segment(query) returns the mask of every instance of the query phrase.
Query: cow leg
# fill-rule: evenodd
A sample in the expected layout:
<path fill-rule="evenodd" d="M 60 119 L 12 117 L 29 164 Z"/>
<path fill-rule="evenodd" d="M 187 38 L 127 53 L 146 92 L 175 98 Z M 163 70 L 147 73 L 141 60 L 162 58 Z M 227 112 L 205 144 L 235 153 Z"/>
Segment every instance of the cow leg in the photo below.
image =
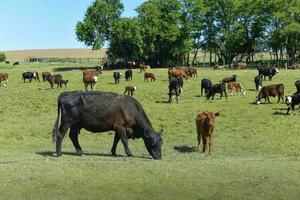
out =
<path fill-rule="evenodd" d="M 121 129 L 120 127 L 118 131 L 117 131 L 119 135 L 124 146 L 125 152 L 128 157 L 133 156 L 128 146 L 128 139 L 126 133 L 126 129 L 125 127 L 121 127 Z"/>
<path fill-rule="evenodd" d="M 118 143 L 120 139 L 120 138 L 117 132 L 115 132 L 114 140 L 113 145 L 111 149 L 111 152 L 114 157 L 116 154 L 116 148 Z"/>
<path fill-rule="evenodd" d="M 66 133 L 70 126 L 70 124 L 66 122 L 61 122 L 61 124 L 59 128 L 59 132 L 56 139 L 56 154 L 57 156 L 61 156 L 62 155 L 61 151 L 61 147 L 63 139 Z"/>
<path fill-rule="evenodd" d="M 281 97 L 282 96 L 278 95 L 278 98 L 277 105 L 280 101 Z"/>
<path fill-rule="evenodd" d="M 268 103 L 271 103 L 268 95 L 267 99 Z"/>
<path fill-rule="evenodd" d="M 209 147 L 208 146 L 209 150 L 209 153 L 211 153 L 212 149 L 213 139 L 214 141 L 214 137 L 215 136 L 211 135 L 208 137 L 208 141 Z"/>
<path fill-rule="evenodd" d="M 202 138 L 203 148 L 202 152 L 205 153 L 205 152 L 207 148 L 207 136 L 206 138 L 203 134 Z"/>
<path fill-rule="evenodd" d="M 201 135 L 199 133 L 197 136 L 198 143 L 197 148 L 199 151 L 201 140 Z"/>
<path fill-rule="evenodd" d="M 70 130 L 69 137 L 71 140 L 76 150 L 79 155 L 83 155 L 83 152 L 78 140 L 79 129 L 74 127 L 71 127 Z"/>

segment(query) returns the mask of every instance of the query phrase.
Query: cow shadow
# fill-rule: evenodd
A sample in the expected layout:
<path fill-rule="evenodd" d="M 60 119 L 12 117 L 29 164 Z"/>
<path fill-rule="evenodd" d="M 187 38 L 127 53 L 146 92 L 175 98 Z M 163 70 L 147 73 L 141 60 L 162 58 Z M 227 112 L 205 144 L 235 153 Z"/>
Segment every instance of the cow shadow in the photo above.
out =
<path fill-rule="evenodd" d="M 168 101 L 155 101 L 155 103 L 161 103 L 170 104 L 170 102 Z"/>
<path fill-rule="evenodd" d="M 79 153 L 73 152 L 62 152 L 62 155 L 73 156 L 78 156 L 76 157 L 85 156 L 93 156 L 110 157 L 122 157 L 124 158 L 129 156 L 123 155 L 118 155 L 120 154 L 114 155 L 113 155 L 110 153 L 96 153 L 84 152 L 84 154 L 82 155 L 77 154 Z M 51 151 L 44 151 L 40 152 L 36 152 L 36 154 L 37 154 L 44 157 L 57 157 L 55 152 Z M 131 157 L 136 158 L 149 159 L 153 159 L 151 157 L 145 156 L 144 155 L 140 156 L 141 155 L 135 156 L 135 155 Z"/>
<path fill-rule="evenodd" d="M 255 89 L 247 89 L 247 88 L 244 90 L 249 91 L 256 91 L 259 92 Z"/>
<path fill-rule="evenodd" d="M 271 114 L 273 115 L 278 115 L 287 116 L 286 112 L 282 112 L 276 111 Z"/>
<path fill-rule="evenodd" d="M 197 148 L 193 146 L 182 145 L 180 146 L 174 146 L 174 148 L 177 152 L 182 153 L 190 153 L 197 152 Z"/>

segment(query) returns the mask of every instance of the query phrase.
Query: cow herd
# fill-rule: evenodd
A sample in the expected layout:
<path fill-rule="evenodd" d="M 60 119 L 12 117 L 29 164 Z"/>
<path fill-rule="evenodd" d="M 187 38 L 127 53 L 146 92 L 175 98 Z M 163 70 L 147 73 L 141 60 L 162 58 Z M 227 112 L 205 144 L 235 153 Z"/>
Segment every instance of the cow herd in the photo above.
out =
<path fill-rule="evenodd" d="M 70 130 L 70 138 L 78 154 L 84 154 L 78 140 L 78 134 L 82 128 L 92 132 L 103 132 L 112 130 L 115 131 L 114 141 L 111 150 L 112 155 L 116 155 L 116 148 L 119 141 L 121 140 L 127 156 L 133 156 L 128 146 L 128 139 L 142 138 L 149 153 L 154 159 L 161 159 L 162 131 L 159 133 L 154 130 L 147 116 L 139 102 L 131 97 L 138 88 L 130 85 L 125 87 L 124 95 L 118 95 L 114 93 L 94 91 L 98 80 L 98 76 L 102 73 L 102 69 L 91 69 L 83 68 L 82 73 L 82 79 L 86 92 L 62 92 L 58 98 L 58 108 L 57 119 L 53 129 L 53 139 L 56 144 L 56 156 L 62 155 L 61 149 L 62 141 L 69 128 Z M 238 95 L 246 95 L 246 90 L 238 80 L 236 75 L 223 78 L 219 83 L 213 84 L 212 81 L 206 78 L 201 80 L 200 96 L 205 95 L 207 100 L 214 99 L 216 93 L 220 93 L 220 100 L 224 95 L 226 98 L 234 92 Z M 267 76 L 271 80 L 278 72 L 278 68 L 258 68 L 258 74 L 254 79 L 255 87 L 258 92 L 256 99 L 256 104 L 260 104 L 262 99 L 270 103 L 270 96 L 274 97 L 278 96 L 278 104 L 281 99 L 284 103 L 284 84 L 278 84 L 263 86 L 263 82 Z M 217 112 L 199 112 L 196 117 L 196 123 L 198 143 L 198 149 L 202 139 L 203 152 L 211 152 L 213 143 L 215 124 L 215 117 L 220 114 Z M 171 103 L 174 95 L 177 103 L 183 91 L 184 81 L 197 76 L 197 68 L 191 67 L 168 67 L 168 102 Z M 41 72 L 43 82 L 49 81 L 51 88 L 66 86 L 69 81 L 63 79 L 62 75 L 48 72 Z M 297 89 L 296 93 L 286 97 L 285 101 L 288 107 L 287 114 L 293 111 L 296 105 L 300 103 L 300 81 L 296 81 L 295 85 Z M 23 82 L 41 81 L 40 80 L 38 71 L 23 71 L 22 76 Z M 156 77 L 154 73 L 148 71 L 149 67 L 146 65 L 141 65 L 140 72 L 144 72 L 144 81 L 156 81 Z M 8 77 L 8 73 L 0 73 L 0 85 L 7 86 Z M 114 70 L 113 75 L 114 83 L 119 85 L 122 73 Z M 126 81 L 132 80 L 133 72 L 130 68 L 125 71 L 125 77 Z M 88 92 L 88 86 L 93 91 Z M 240 68 L 246 67 L 241 65 Z"/>

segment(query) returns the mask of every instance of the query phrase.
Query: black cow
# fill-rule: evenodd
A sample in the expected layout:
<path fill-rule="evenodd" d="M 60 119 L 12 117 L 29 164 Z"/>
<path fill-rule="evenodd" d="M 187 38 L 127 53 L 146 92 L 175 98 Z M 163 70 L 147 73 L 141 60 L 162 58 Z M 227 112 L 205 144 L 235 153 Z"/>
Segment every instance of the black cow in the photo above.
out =
<path fill-rule="evenodd" d="M 18 65 L 19 65 L 19 61 L 17 61 L 13 63 L 13 66 Z"/>
<path fill-rule="evenodd" d="M 125 71 L 125 77 L 126 81 L 132 80 L 132 71 L 133 70 L 129 69 Z"/>
<path fill-rule="evenodd" d="M 263 75 L 258 75 L 254 78 L 254 82 L 255 84 L 256 90 L 260 91 L 262 87 L 263 77 Z"/>
<path fill-rule="evenodd" d="M 297 91 L 296 93 L 300 93 L 300 80 L 297 80 L 295 83 L 295 84 Z"/>
<path fill-rule="evenodd" d="M 237 82 L 236 79 L 237 81 L 236 76 L 237 75 L 232 75 L 232 76 L 224 78 L 222 81 L 224 83 L 233 82 Z"/>
<path fill-rule="evenodd" d="M 55 75 L 51 75 L 46 78 L 46 79 L 49 83 L 52 89 L 54 88 L 54 84 L 57 84 L 57 89 L 58 87 L 62 88 L 62 76 L 59 74 Z"/>
<path fill-rule="evenodd" d="M 113 77 L 115 81 L 115 84 L 120 83 L 121 73 L 119 72 L 113 72 Z"/>
<path fill-rule="evenodd" d="M 200 92 L 202 97 L 203 95 L 203 91 L 204 89 L 206 96 L 208 94 L 209 88 L 210 87 L 212 86 L 212 82 L 208 79 L 202 79 L 201 84 L 201 91 Z"/>
<path fill-rule="evenodd" d="M 33 79 L 40 81 L 38 72 L 34 72 L 26 71 L 24 72 L 23 72 L 22 76 L 22 80 L 25 82 L 26 79 L 28 79 L 30 83 L 32 80 Z"/>
<path fill-rule="evenodd" d="M 287 114 L 289 114 L 289 111 L 292 110 L 291 115 L 294 110 L 295 106 L 296 105 L 300 104 L 300 93 L 297 93 L 291 96 L 287 96 L 286 99 L 286 103 L 288 107 L 286 115 Z"/>
<path fill-rule="evenodd" d="M 266 102 L 267 100 L 269 104 L 270 102 L 269 96 L 276 97 L 274 96 L 278 96 L 278 100 L 277 103 L 279 103 L 281 97 L 283 102 L 284 102 L 284 85 L 282 84 L 274 84 L 276 85 L 271 85 L 265 86 L 260 90 L 259 94 L 256 98 L 256 103 L 259 104 L 260 104 L 262 98 L 264 98 Z"/>
<path fill-rule="evenodd" d="M 94 91 L 92 92 L 82 92 L 77 91 L 73 92 L 63 92 L 58 98 L 58 112 L 56 122 L 53 129 L 53 139 L 56 144 L 56 152 L 57 156 L 62 156 L 61 147 L 62 141 L 68 129 L 70 128 L 69 136 L 78 154 L 83 154 L 83 152 L 78 141 L 78 135 L 81 129 L 83 128 L 94 133 L 98 132 L 115 131 L 114 141 L 111 151 L 112 155 L 116 155 L 116 148 L 120 139 L 124 146 L 127 156 L 132 156 L 132 154 L 128 147 L 128 138 L 142 138 L 149 153 L 155 159 L 162 159 L 161 146 L 163 142 L 160 134 L 156 133 L 140 103 L 130 96 L 126 96 L 115 94 L 116 93 Z"/>
<path fill-rule="evenodd" d="M 175 95 L 176 97 L 176 101 L 178 104 L 178 100 L 180 95 L 183 90 L 182 91 L 183 85 L 183 81 L 181 77 L 175 77 L 171 78 L 171 79 L 169 83 L 169 94 L 168 92 L 169 98 L 169 102 L 170 104 L 172 100 L 172 96 Z"/>
<path fill-rule="evenodd" d="M 270 67 L 266 68 L 258 67 L 257 69 L 259 73 L 259 75 L 263 75 L 264 81 L 266 76 L 270 77 L 269 78 L 269 81 L 271 81 L 273 76 L 275 76 L 278 72 L 279 74 L 279 70 L 278 69 L 274 67 Z"/>
<path fill-rule="evenodd" d="M 224 83 L 217 84 L 210 86 L 208 91 L 207 98 L 208 101 L 211 96 L 213 101 L 214 98 L 215 93 L 220 93 L 220 98 L 221 100 L 224 92 L 226 98 L 227 100 L 227 83 L 223 82 Z"/>
<path fill-rule="evenodd" d="M 62 78 L 61 83 L 61 84 L 65 86 L 66 89 L 67 83 L 70 81 L 67 80 L 63 80 Z"/>

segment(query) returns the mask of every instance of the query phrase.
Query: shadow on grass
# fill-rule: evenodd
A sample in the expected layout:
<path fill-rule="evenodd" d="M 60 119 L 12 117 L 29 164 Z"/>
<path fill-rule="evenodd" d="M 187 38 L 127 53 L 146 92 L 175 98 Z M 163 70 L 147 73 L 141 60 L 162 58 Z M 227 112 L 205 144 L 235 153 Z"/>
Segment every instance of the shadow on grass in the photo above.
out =
<path fill-rule="evenodd" d="M 197 152 L 197 148 L 195 147 L 193 147 L 185 145 L 180 145 L 182 146 L 174 146 L 174 148 L 177 152 L 182 153 L 188 153 Z"/>
<path fill-rule="evenodd" d="M 247 89 L 246 87 L 246 91 L 256 91 L 259 92 L 255 89 Z"/>
<path fill-rule="evenodd" d="M 97 69 L 97 67 L 83 67 L 77 66 L 79 67 L 62 67 L 54 68 L 53 71 L 56 72 L 62 72 L 71 71 L 78 70 L 76 71 L 81 71 L 85 69 Z"/>
<path fill-rule="evenodd" d="M 167 101 L 155 101 L 155 103 L 164 103 L 169 104 L 171 102 Z"/>
<path fill-rule="evenodd" d="M 272 114 L 274 115 L 278 115 L 289 116 L 285 113 L 287 112 L 282 112 L 276 111 Z"/>
<path fill-rule="evenodd" d="M 62 155 L 73 156 L 93 156 L 110 157 L 128 157 L 124 155 L 118 155 L 118 154 L 114 156 L 112 154 L 108 153 L 94 153 L 84 152 L 84 154 L 82 155 L 77 154 L 79 153 L 73 152 L 62 152 Z M 44 157 L 57 157 L 55 152 L 51 151 L 44 151 L 40 152 L 36 152 L 36 154 L 37 154 Z M 151 157 L 145 156 L 133 156 L 133 158 L 151 159 L 152 159 Z"/>

